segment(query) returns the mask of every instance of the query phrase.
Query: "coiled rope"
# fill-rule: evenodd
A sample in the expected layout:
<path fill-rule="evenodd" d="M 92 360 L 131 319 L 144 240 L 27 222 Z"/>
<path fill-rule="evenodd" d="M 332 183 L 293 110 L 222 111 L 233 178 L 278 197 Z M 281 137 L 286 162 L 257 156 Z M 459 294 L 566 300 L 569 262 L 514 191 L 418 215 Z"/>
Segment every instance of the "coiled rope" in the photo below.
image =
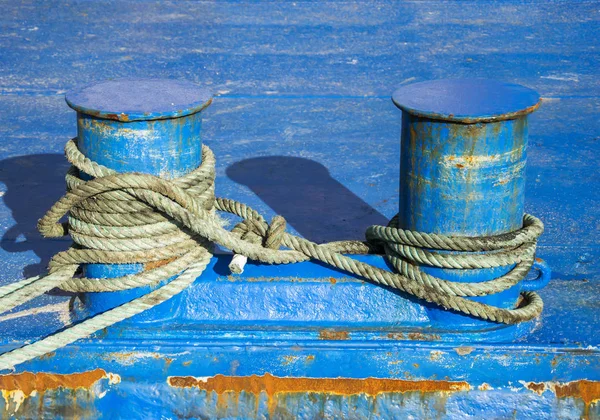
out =
<path fill-rule="evenodd" d="M 145 286 L 162 284 L 153 291 L 35 342 L 0 355 L 0 369 L 5 369 L 50 352 L 158 305 L 184 290 L 203 272 L 210 260 L 212 243 L 216 243 L 250 259 L 269 264 L 286 264 L 314 259 L 379 284 L 394 288 L 444 308 L 498 323 L 512 324 L 532 319 L 541 313 L 543 304 L 538 294 L 525 292 L 518 307 L 511 309 L 499 308 L 470 300 L 464 297 L 492 294 L 508 289 L 524 279 L 533 263 L 537 239 L 543 231 L 543 223 L 533 216 L 526 214 L 522 230 L 491 237 L 453 237 L 397 229 L 395 217 L 387 227 L 373 226 L 366 231 L 366 241 L 345 241 L 317 244 L 286 232 L 286 222 L 282 216 L 275 216 L 269 225 L 259 213 L 242 203 L 214 196 L 215 158 L 208 146 L 202 146 L 202 165 L 189 174 L 173 180 L 137 173 L 118 173 L 86 158 L 77 148 L 76 140 L 72 139 L 66 145 L 65 154 L 72 166 L 66 177 L 68 191 L 37 224 L 44 237 L 71 236 L 75 244 L 66 251 L 57 253 L 50 262 L 48 275 L 23 280 L 0 288 L 0 314 L 55 288 L 70 292 L 97 292 L 120 291 Z M 484 283 L 455 283 L 432 276 L 420 270 L 419 264 L 442 268 L 473 269 L 515 265 L 506 275 Z M 149 268 L 141 273 L 114 278 L 87 278 L 75 275 L 81 264 L 110 264 L 140 263 Z M 382 251 L 397 273 L 372 266 L 343 254 L 364 254 Z M 214 210 L 233 214 L 243 219 L 230 232 L 224 228 Z M 85 181 L 78 176 L 82 172 L 92 176 L 93 180 Z M 59 222 L 68 213 L 68 223 Z M 459 254 L 444 251 L 464 252 Z"/>

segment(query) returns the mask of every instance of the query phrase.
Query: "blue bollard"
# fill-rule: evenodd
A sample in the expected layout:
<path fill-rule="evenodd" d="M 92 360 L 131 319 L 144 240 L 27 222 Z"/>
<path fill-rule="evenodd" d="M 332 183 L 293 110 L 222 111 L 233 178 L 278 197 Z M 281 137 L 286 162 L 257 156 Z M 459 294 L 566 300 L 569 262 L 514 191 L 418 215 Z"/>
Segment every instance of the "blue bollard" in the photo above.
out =
<path fill-rule="evenodd" d="M 67 104 L 77 112 L 77 140 L 80 151 L 91 160 L 119 172 L 142 172 L 170 179 L 187 174 L 200 165 L 202 159 L 201 120 L 201 111 L 211 103 L 212 97 L 208 91 L 190 82 L 158 79 L 120 79 L 99 83 L 69 92 L 66 97 Z M 86 311 L 92 314 L 106 310 L 150 291 L 150 286 L 125 291 L 104 293 L 86 293 L 82 298 Z M 140 272 L 145 269 L 142 264 L 89 264 L 84 267 L 84 275 L 91 278 L 111 278 Z M 169 315 L 173 301 L 171 300 L 153 310 L 152 319 L 157 319 Z"/>
<path fill-rule="evenodd" d="M 418 83 L 401 87 L 393 93 L 393 101 L 402 111 L 402 130 L 400 176 L 400 198 L 398 222 L 400 228 L 438 234 L 461 236 L 484 236 L 501 234 L 520 229 L 523 221 L 526 153 L 528 134 L 527 115 L 537 109 L 541 99 L 535 91 L 522 86 L 489 80 L 472 79 L 468 80 L 441 80 Z M 549 279 L 549 268 L 539 261 L 533 266 L 541 272 L 537 281 L 526 281 L 500 293 L 471 299 L 499 307 L 510 308 L 515 306 L 521 291 L 541 289 Z M 507 273 L 513 266 L 472 270 L 442 269 L 422 265 L 421 270 L 434 276 L 457 282 L 481 282 L 493 279 Z M 428 309 L 432 324 L 440 328 L 463 329 L 492 327 L 498 324 L 447 311 L 433 306 Z"/>

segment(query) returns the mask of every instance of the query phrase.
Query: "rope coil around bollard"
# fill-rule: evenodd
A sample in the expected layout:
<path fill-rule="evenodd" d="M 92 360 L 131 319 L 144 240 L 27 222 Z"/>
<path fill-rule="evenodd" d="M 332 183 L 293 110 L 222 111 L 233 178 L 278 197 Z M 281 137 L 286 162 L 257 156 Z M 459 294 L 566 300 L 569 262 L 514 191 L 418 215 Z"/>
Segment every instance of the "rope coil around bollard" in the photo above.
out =
<path fill-rule="evenodd" d="M 532 215 L 525 215 L 522 229 L 502 235 L 486 237 L 453 237 L 398 229 L 394 218 L 387 227 L 373 226 L 366 231 L 366 241 L 343 241 L 317 244 L 286 232 L 286 220 L 278 215 L 269 223 L 256 211 L 241 203 L 214 196 L 215 158 L 208 146 L 202 147 L 202 164 L 188 175 L 172 180 L 136 173 L 118 173 L 86 158 L 77 148 L 76 138 L 66 144 L 65 154 L 72 166 L 66 176 L 67 192 L 38 222 L 38 228 L 44 237 L 72 236 L 74 243 L 68 250 L 58 253 L 51 259 L 48 275 L 23 280 L 0 288 L 0 314 L 56 288 L 69 292 L 111 292 L 164 283 L 153 291 L 35 342 L 0 355 L 0 369 L 5 369 L 50 352 L 160 304 L 187 288 L 204 270 L 212 257 L 211 249 L 213 242 L 253 260 L 269 264 L 287 264 L 310 260 L 317 260 L 381 285 L 394 288 L 444 308 L 494 322 L 512 324 L 530 320 L 541 313 L 544 304 L 535 292 L 524 292 L 520 303 L 515 309 L 504 309 L 473 301 L 466 298 L 497 293 L 514 286 L 525 278 L 535 259 L 536 241 L 543 231 L 543 223 Z M 480 283 L 456 283 L 435 277 L 421 271 L 418 264 L 444 268 L 473 269 L 515 265 L 510 272 L 496 279 Z M 91 279 L 77 275 L 80 265 L 93 263 L 110 264 L 141 263 L 148 267 L 143 272 L 115 278 Z M 392 272 L 364 263 L 344 254 L 382 253 L 397 272 Z M 230 213 L 243 219 L 230 231 L 224 228 L 215 211 Z M 84 182 L 79 176 L 81 171 L 94 178 Z M 59 222 L 68 213 L 68 223 Z"/>

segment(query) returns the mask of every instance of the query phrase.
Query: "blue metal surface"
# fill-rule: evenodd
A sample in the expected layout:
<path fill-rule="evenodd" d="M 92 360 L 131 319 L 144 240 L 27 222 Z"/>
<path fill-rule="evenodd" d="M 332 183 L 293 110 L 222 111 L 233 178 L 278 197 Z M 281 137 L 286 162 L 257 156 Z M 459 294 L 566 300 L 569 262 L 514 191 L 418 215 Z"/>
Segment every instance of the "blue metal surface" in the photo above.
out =
<path fill-rule="evenodd" d="M 197 168 L 202 161 L 201 112 L 211 103 L 211 96 L 208 91 L 193 83 L 182 81 L 159 79 L 119 79 L 95 84 L 69 92 L 65 97 L 69 106 L 77 111 L 77 136 L 79 149 L 85 156 L 98 163 L 119 172 L 143 172 L 169 179 L 182 176 Z M 89 293 L 82 297 L 85 307 L 84 315 L 99 313 L 156 289 L 157 285 L 113 293 Z M 118 265 L 88 264 L 84 266 L 85 276 L 92 278 L 111 278 L 140 272 L 145 269 L 142 264 L 124 264 Z M 171 306 L 166 304 L 162 313 L 156 313 L 153 317 L 171 316 Z"/>
<path fill-rule="evenodd" d="M 151 79 L 135 78 L 124 78 L 113 80 L 103 81 L 70 91 L 66 96 L 67 103 L 80 114 L 106 119 L 126 122 L 176 118 L 194 114 L 204 109 L 210 102 L 212 98 L 210 91 L 192 83 L 180 80 Z"/>
<path fill-rule="evenodd" d="M 595 381 L 600 381 L 598 287 L 600 272 L 597 226 L 600 216 L 597 160 L 600 132 L 599 56 L 596 35 L 600 18 L 596 2 L 543 1 L 469 2 L 427 1 L 389 2 L 182 3 L 127 0 L 83 1 L 68 2 L 5 2 L 0 20 L 0 178 L 3 196 L 0 208 L 2 284 L 41 272 L 52 255 L 69 244 L 66 240 L 42 240 L 34 229 L 38 218 L 64 191 L 63 176 L 68 166 L 61 153 L 65 140 L 74 135 L 73 112 L 64 106 L 63 93 L 79 85 L 116 77 L 158 77 L 192 80 L 220 95 L 203 114 L 203 139 L 217 155 L 217 194 L 245 201 L 269 218 L 279 212 L 290 222 L 290 229 L 316 241 L 362 238 L 367 225 L 384 223 L 398 211 L 399 117 L 388 95 L 398 85 L 434 79 L 475 77 L 499 79 L 531 87 L 543 96 L 543 106 L 530 117 L 525 211 L 539 215 L 547 227 L 537 254 L 554 268 L 553 281 L 540 292 L 546 304 L 541 318 L 516 342 L 483 343 L 475 336 L 449 342 L 447 333 L 431 336 L 400 331 L 393 325 L 398 301 L 391 292 L 355 280 L 338 278 L 333 285 L 325 267 L 299 265 L 293 274 L 272 266 L 274 277 L 253 266 L 238 280 L 216 272 L 228 262 L 223 256 L 187 294 L 184 307 L 206 319 L 218 310 L 236 327 L 235 307 L 244 309 L 250 295 L 286 287 L 288 300 L 303 299 L 310 309 L 266 298 L 261 314 L 291 317 L 300 310 L 297 324 L 319 325 L 307 315 L 332 313 L 351 326 L 333 331 L 334 315 L 325 328 L 311 327 L 312 337 L 283 328 L 263 329 L 261 321 L 246 320 L 247 329 L 161 323 L 117 326 L 45 358 L 18 367 L 16 373 L 37 373 L 38 389 L 33 393 L 13 375 L 0 376 L 5 416 L 115 418 L 242 417 L 243 412 L 259 418 L 342 417 L 342 413 L 371 418 L 415 417 L 420 418 L 558 418 L 599 417 Z M 50 333 L 70 322 L 69 297 L 51 294 L 0 318 L 3 350 Z M 232 392 L 216 386 L 214 381 L 269 373 L 275 377 L 326 378 L 334 385 L 345 380 L 370 377 L 398 381 L 427 381 L 408 391 L 407 384 L 387 383 L 395 392 L 378 393 L 367 387 L 333 389 L 299 379 L 294 392 L 283 391 L 275 380 L 267 380 L 269 391 L 238 381 Z M 96 369 L 121 376 L 79 383 L 70 374 Z M 444 391 L 443 381 L 468 382 L 471 390 Z M 208 382 L 171 381 L 170 376 L 203 377 Z M 370 306 L 369 328 L 355 318 Z M 43 383 L 40 371 L 68 376 L 52 375 L 54 386 Z M 293 177 L 298 168 L 309 169 L 302 178 Z"/>
<path fill-rule="evenodd" d="M 526 154 L 528 139 L 528 126 L 527 115 L 539 105 L 539 96 L 535 91 L 518 85 L 478 79 L 472 79 L 428 81 L 404 86 L 394 92 L 393 101 L 402 111 L 399 214 L 398 224 L 401 229 L 456 236 L 484 236 L 497 235 L 521 229 L 524 214 Z M 509 272 L 514 266 L 472 270 L 444 269 L 423 265 L 421 270 L 434 276 L 451 281 L 464 282 L 483 282 L 497 278 Z M 491 322 L 447 311 L 432 304 L 429 311 L 433 323 L 456 329 L 490 326 Z M 519 284 L 500 293 L 470 299 L 499 307 L 514 308 L 523 286 Z"/>
<path fill-rule="evenodd" d="M 487 79 L 446 79 L 416 83 L 401 87 L 393 93 L 393 101 L 397 106 L 411 115 L 437 120 L 471 123 L 506 120 L 525 115 L 535 110 L 540 105 L 540 97 L 538 93 L 524 86 Z"/>

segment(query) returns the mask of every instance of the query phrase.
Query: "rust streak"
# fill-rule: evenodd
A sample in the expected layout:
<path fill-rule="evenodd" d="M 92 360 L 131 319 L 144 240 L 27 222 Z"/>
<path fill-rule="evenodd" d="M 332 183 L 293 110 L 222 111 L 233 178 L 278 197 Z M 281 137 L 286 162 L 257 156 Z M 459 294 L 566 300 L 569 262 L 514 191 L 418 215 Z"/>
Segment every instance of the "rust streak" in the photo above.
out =
<path fill-rule="evenodd" d="M 261 376 L 256 375 L 248 376 L 231 376 L 217 375 L 213 377 L 199 378 L 188 376 L 170 376 L 167 381 L 170 386 L 178 388 L 195 388 L 219 394 L 230 392 L 248 392 L 257 395 L 263 392 L 270 397 L 279 393 L 320 393 L 342 395 L 349 395 L 366 394 L 372 396 L 384 393 L 394 393 L 417 392 L 423 393 L 469 391 L 471 386 L 466 382 L 462 381 L 458 382 L 444 381 L 422 380 L 415 381 L 407 380 L 372 378 L 361 379 L 347 378 L 305 378 L 277 377 L 267 373 Z"/>
<path fill-rule="evenodd" d="M 21 391 L 26 398 L 34 392 L 42 393 L 47 390 L 62 388 L 72 389 L 83 388 L 89 389 L 97 382 L 101 379 L 112 376 L 100 368 L 94 370 L 85 372 L 68 374 L 39 373 L 22 372 L 18 374 L 0 375 L 0 391 L 7 392 Z"/>
<path fill-rule="evenodd" d="M 557 398 L 562 398 L 569 397 L 581 399 L 587 405 L 600 401 L 600 382 L 596 381 L 582 380 L 575 381 L 561 384 L 556 384 L 554 388 Z"/>

